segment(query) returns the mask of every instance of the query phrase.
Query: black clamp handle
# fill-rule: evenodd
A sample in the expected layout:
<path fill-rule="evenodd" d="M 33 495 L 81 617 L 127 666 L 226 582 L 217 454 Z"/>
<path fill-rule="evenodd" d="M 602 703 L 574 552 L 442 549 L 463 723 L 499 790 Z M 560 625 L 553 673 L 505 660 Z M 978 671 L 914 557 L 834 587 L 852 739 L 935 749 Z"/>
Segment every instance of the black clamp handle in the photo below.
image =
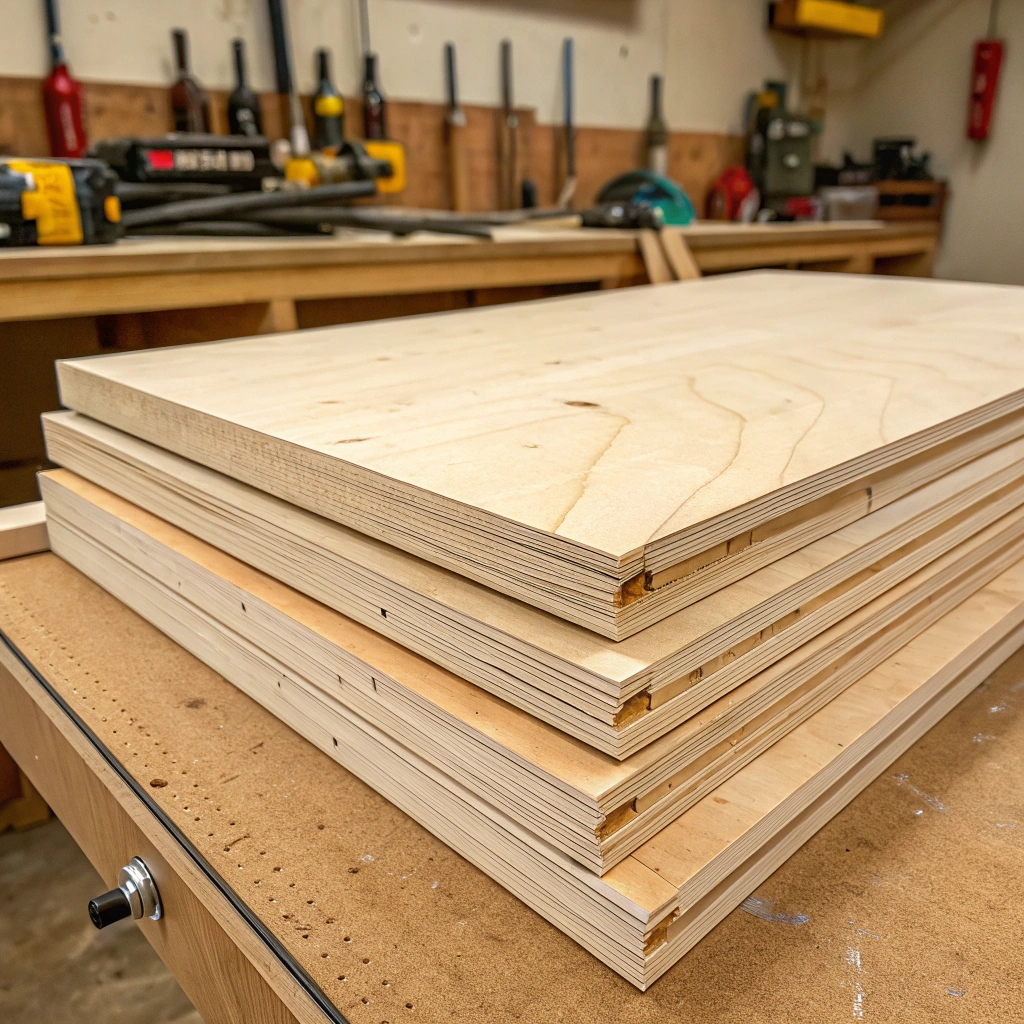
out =
<path fill-rule="evenodd" d="M 146 864 L 136 856 L 119 872 L 118 887 L 103 894 L 90 901 L 88 905 L 89 916 L 96 928 L 100 929 L 128 917 L 140 920 L 145 916 L 157 921 L 162 915 L 162 905 L 156 884 Z"/>
<path fill-rule="evenodd" d="M 96 928 L 101 929 L 124 918 L 132 916 L 132 907 L 129 899 L 122 889 L 115 888 L 90 901 L 88 905 L 89 916 Z"/>

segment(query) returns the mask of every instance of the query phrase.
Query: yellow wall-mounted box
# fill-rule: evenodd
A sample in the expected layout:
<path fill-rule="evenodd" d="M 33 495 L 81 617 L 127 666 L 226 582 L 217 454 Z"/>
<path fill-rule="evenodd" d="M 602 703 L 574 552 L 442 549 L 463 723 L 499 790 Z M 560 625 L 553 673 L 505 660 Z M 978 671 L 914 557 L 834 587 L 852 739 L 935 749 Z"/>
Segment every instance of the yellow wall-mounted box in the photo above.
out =
<path fill-rule="evenodd" d="M 770 23 L 773 28 L 804 34 L 835 36 L 854 36 L 866 38 L 878 38 L 884 26 L 884 13 L 880 10 L 841 0 L 779 0 L 770 5 Z"/>

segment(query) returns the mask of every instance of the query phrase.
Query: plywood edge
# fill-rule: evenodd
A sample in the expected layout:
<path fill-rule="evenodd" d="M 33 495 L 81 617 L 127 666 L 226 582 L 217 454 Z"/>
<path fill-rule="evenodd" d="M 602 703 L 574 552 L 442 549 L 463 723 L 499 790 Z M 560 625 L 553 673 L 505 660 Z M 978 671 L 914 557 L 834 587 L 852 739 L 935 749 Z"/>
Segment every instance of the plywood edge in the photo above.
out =
<path fill-rule="evenodd" d="M 49 550 L 49 543 L 47 535 L 45 510 L 42 500 L 24 504 L 0 508 L 0 560 L 24 556 Z"/>

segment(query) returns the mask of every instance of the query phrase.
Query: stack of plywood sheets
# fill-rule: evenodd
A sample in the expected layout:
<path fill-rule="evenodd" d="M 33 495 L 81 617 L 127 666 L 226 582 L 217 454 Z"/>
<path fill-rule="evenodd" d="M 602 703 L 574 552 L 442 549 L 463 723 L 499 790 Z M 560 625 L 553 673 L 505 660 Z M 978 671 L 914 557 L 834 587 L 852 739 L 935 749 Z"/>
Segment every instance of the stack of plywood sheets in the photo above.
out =
<path fill-rule="evenodd" d="M 1021 641 L 1024 618 L 1024 293 L 1017 289 L 818 276 L 760 274 L 356 327 L 68 362 L 58 367 L 65 412 L 44 417 L 50 458 L 67 468 L 42 477 L 52 547 L 360 776 L 640 988 L 650 983 Z"/>

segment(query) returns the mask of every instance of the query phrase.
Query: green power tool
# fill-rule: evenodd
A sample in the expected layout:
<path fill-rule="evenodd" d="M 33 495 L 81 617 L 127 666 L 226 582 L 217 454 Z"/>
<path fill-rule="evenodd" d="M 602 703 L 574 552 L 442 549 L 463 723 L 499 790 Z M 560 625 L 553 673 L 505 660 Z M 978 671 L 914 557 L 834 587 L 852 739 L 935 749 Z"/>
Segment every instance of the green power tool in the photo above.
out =
<path fill-rule="evenodd" d="M 626 202 L 647 206 L 661 211 L 662 222 L 667 225 L 683 226 L 692 223 L 696 217 L 694 206 L 688 196 L 676 183 L 665 177 L 648 170 L 636 170 L 615 177 L 603 187 L 597 197 L 597 203 Z"/>

